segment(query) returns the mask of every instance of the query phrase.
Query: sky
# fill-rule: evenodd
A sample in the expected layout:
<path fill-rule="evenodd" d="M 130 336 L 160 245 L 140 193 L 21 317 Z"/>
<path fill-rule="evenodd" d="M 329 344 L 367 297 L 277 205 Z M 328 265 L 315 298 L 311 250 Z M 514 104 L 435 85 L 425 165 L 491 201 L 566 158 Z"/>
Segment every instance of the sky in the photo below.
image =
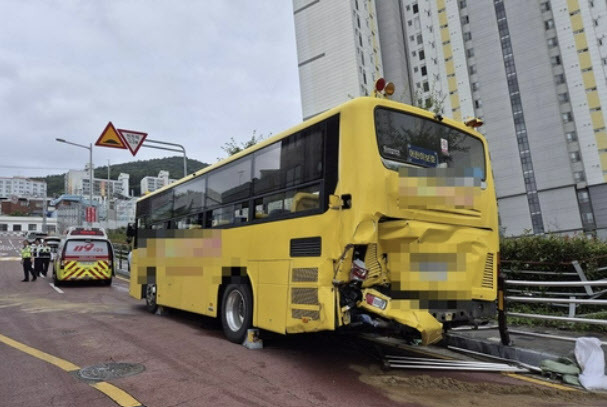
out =
<path fill-rule="evenodd" d="M 88 150 L 55 141 L 59 138 L 85 145 L 95 143 L 110 120 L 115 127 L 148 133 L 148 138 L 185 145 L 188 157 L 212 164 L 225 155 L 220 147 L 233 136 L 236 141 L 248 140 L 255 130 L 258 135 L 276 134 L 302 121 L 292 2 L 287 0 L 276 1 L 112 0 L 102 1 L 38 0 L 0 0 L 0 86 L 0 176 L 38 176 L 61 173 L 69 169 L 83 169 L 88 160 Z M 134 158 L 128 150 L 93 147 L 93 163 L 96 167 L 142 159 L 159 158 L 179 154 L 142 147 Z"/>

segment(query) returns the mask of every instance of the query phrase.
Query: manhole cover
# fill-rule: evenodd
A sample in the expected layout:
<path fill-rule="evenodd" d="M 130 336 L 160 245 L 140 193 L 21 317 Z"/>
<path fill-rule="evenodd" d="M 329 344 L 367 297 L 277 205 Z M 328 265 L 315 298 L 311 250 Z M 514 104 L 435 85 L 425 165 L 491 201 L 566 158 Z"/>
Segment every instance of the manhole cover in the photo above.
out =
<path fill-rule="evenodd" d="M 87 380 L 101 381 L 125 377 L 141 373 L 146 369 L 142 364 L 130 363 L 104 363 L 83 368 L 76 372 L 76 375 L 81 378 Z"/>

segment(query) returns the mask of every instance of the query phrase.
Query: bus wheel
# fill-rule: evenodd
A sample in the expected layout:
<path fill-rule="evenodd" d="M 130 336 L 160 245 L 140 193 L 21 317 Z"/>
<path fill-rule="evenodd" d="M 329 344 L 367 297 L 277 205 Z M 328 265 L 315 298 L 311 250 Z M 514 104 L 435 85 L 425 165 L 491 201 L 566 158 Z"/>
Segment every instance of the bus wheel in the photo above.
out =
<path fill-rule="evenodd" d="M 149 312 L 154 313 L 156 312 L 158 308 L 157 301 L 157 289 L 156 284 L 147 284 L 146 287 L 146 297 L 145 295 L 146 303 L 146 308 Z"/>
<path fill-rule="evenodd" d="M 252 323 L 253 305 L 251 289 L 248 285 L 240 284 L 231 284 L 226 287 L 222 300 L 221 319 L 224 333 L 228 340 L 235 343 L 243 343 L 247 334 L 247 330 L 251 327 Z"/>

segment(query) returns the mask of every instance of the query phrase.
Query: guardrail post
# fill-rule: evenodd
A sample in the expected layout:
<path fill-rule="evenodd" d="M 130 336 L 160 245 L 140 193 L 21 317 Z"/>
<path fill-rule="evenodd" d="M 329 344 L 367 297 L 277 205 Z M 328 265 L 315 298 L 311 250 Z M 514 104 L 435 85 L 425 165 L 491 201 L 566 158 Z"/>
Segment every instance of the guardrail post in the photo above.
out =
<path fill-rule="evenodd" d="M 498 326 L 502 345 L 508 346 L 512 344 L 509 334 L 507 325 L 506 310 L 505 287 L 505 278 L 499 272 L 498 277 L 498 289 L 497 293 L 498 299 Z"/>

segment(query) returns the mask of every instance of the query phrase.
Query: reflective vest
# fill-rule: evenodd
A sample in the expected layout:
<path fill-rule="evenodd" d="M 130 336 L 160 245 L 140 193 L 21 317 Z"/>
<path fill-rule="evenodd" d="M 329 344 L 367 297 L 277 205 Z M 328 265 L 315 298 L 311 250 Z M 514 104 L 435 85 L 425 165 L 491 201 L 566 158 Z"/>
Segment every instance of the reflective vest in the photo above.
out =
<path fill-rule="evenodd" d="M 37 255 L 37 248 L 38 246 L 34 244 L 30 244 L 32 245 L 29 245 L 30 254 L 32 257 L 36 257 Z"/>
<path fill-rule="evenodd" d="M 44 258 L 50 258 L 51 256 L 51 249 L 49 246 L 45 246 L 41 245 L 42 246 L 38 246 L 38 256 Z"/>
<path fill-rule="evenodd" d="M 27 246 L 23 248 L 22 247 L 21 254 L 22 259 L 30 259 L 31 257 L 31 251 L 29 246 Z"/>

